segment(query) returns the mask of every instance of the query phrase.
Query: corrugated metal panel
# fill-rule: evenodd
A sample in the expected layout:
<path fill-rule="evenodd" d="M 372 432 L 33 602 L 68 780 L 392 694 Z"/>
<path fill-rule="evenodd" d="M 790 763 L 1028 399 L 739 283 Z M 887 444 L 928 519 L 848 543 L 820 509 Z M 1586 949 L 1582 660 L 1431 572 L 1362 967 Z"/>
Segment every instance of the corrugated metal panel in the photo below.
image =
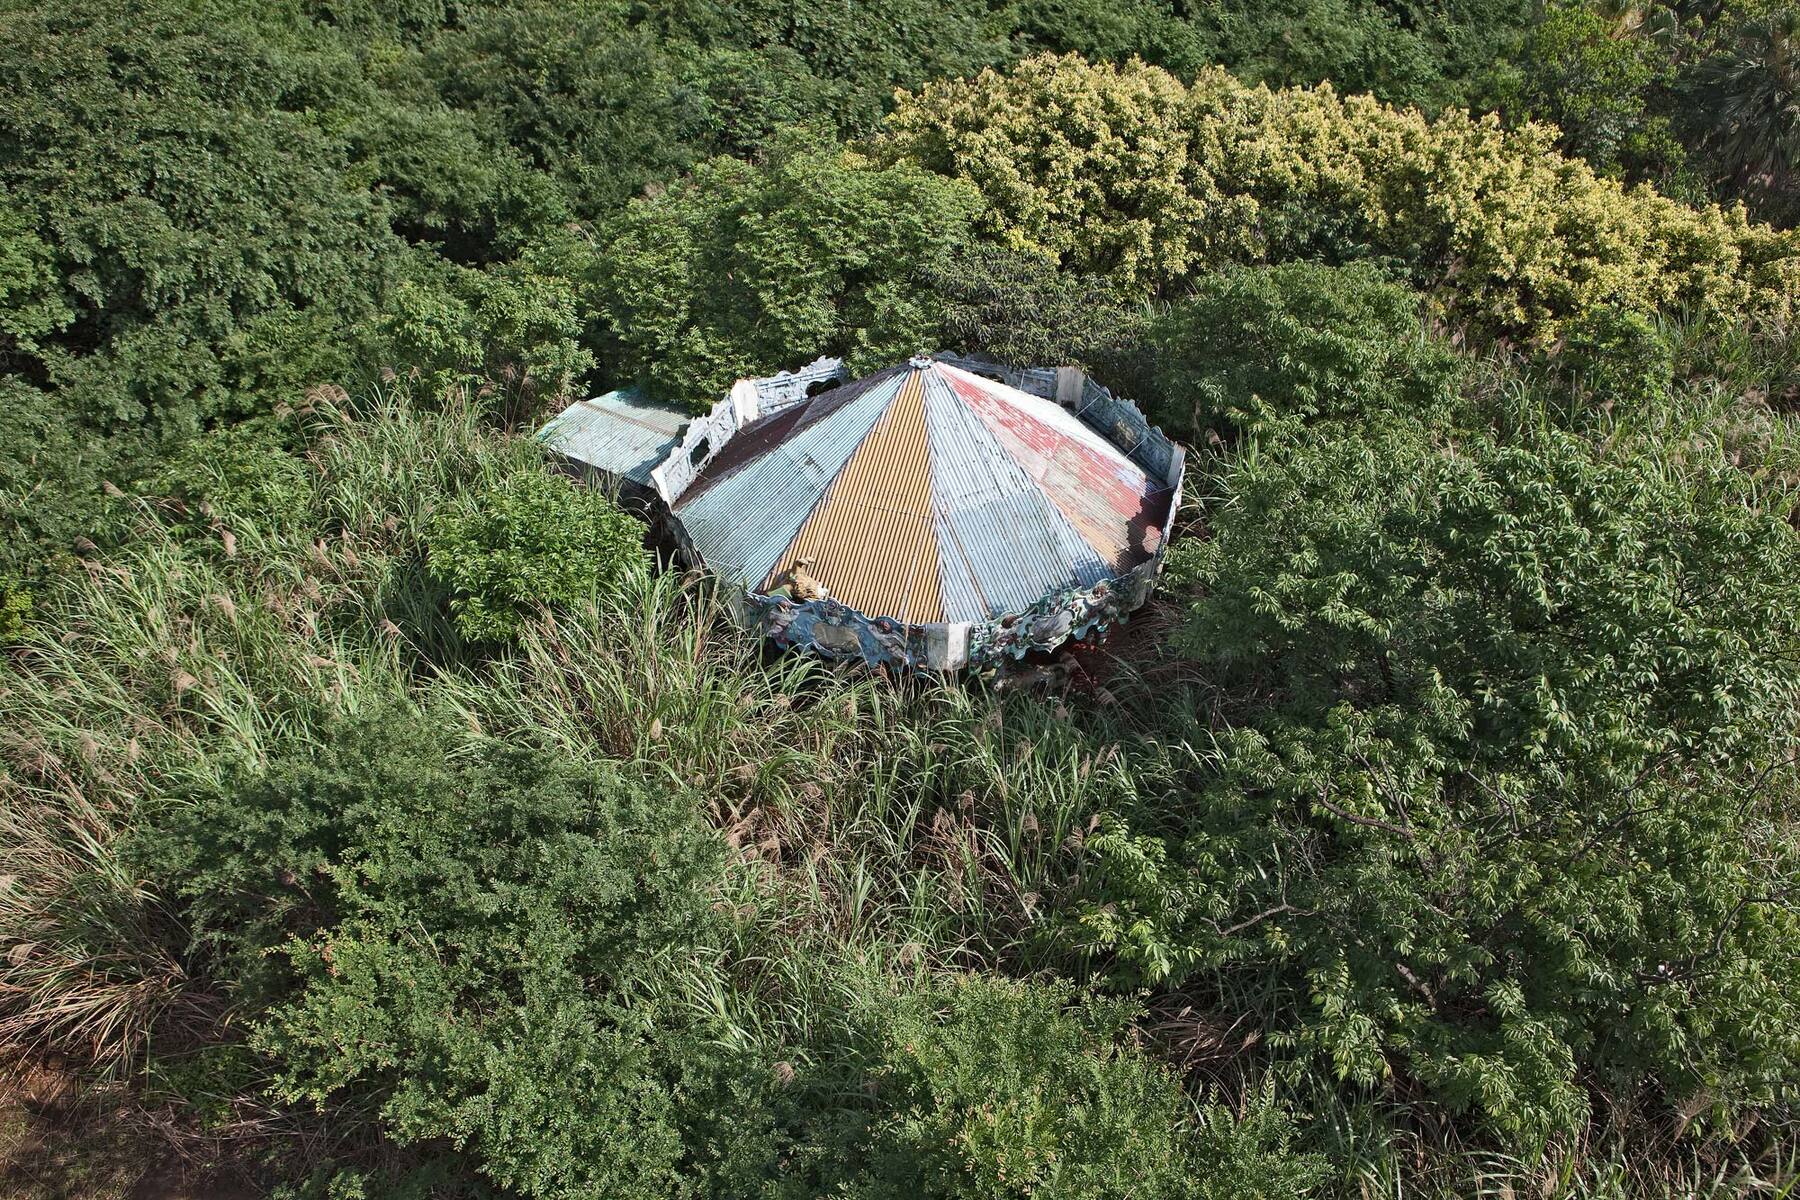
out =
<path fill-rule="evenodd" d="M 798 405 L 789 406 L 744 426 L 725 444 L 679 497 L 676 503 L 685 503 L 727 478 L 776 446 L 790 439 L 800 430 L 825 420 L 871 390 L 893 381 L 904 368 L 890 368 L 853 382 L 840 385 Z"/>
<path fill-rule="evenodd" d="M 717 574 L 750 587 L 757 588 L 784 554 L 823 494 L 891 402 L 901 383 L 897 375 L 855 394 L 848 403 L 836 403 L 827 415 L 807 423 L 776 445 L 707 488 L 690 487 L 673 508 L 695 550 Z M 836 396 L 834 392 L 820 397 L 816 404 Z"/>
<path fill-rule="evenodd" d="M 688 503 L 707 490 L 733 475 L 738 470 L 782 443 L 792 432 L 804 412 L 804 407 L 790 407 L 745 426 L 731 437 L 677 499 L 678 504 Z"/>
<path fill-rule="evenodd" d="M 825 497 L 797 535 L 788 554 L 777 560 L 763 586 L 766 591 L 797 560 L 810 559 L 810 571 L 837 601 L 870 616 L 886 616 L 907 624 L 936 623 L 945 619 L 939 584 L 938 548 L 933 522 L 932 490 L 921 371 L 909 371 L 896 398 L 844 466 Z"/>
<path fill-rule="evenodd" d="M 1127 570 L 1148 555 L 1140 537 L 1155 494 L 1164 489 L 1126 456 L 1108 444 L 1098 449 L 1091 440 L 1095 435 L 1063 411 L 1005 388 L 951 368 L 945 368 L 951 386 L 1084 538 L 1117 572 Z M 1064 436 L 1067 421 L 1080 428 L 1085 436 L 1079 439 Z M 1051 422 L 1051 412 L 1064 420 Z"/>
<path fill-rule="evenodd" d="M 690 418 L 681 412 L 648 401 L 632 388 L 573 403 L 545 425 L 537 436 L 549 448 L 570 459 L 647 486 L 650 471 L 669 453 Z"/>
<path fill-rule="evenodd" d="M 1080 536 L 964 400 L 953 381 L 933 371 L 926 385 L 927 419 L 930 432 L 931 467 L 947 620 L 983 620 L 1028 606 L 1053 589 L 1094 583 L 1110 574 L 1108 563 Z"/>
<path fill-rule="evenodd" d="M 759 592 L 773 590 L 802 556 L 834 599 L 870 617 L 887 617 L 909 624 L 981 622 L 1028 609 L 1056 591 L 1091 587 L 1149 560 L 1169 505 L 1170 490 L 1077 417 L 1050 401 L 927 358 L 837 388 L 742 429 L 722 447 L 674 505 L 691 543 L 715 572 Z"/>

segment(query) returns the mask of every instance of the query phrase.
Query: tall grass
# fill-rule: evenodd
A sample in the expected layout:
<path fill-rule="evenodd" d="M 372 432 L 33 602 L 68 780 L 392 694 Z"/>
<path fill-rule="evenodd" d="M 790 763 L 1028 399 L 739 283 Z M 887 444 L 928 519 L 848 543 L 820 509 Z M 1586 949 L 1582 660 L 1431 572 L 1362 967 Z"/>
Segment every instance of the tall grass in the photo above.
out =
<path fill-rule="evenodd" d="M 533 445 L 487 432 L 465 406 L 423 414 L 398 397 L 377 396 L 361 406 L 323 401 L 307 417 L 305 450 L 313 483 L 309 510 L 275 530 L 220 515 L 198 534 L 152 503 L 140 506 L 136 539 L 44 598 L 30 634 L 0 660 L 0 1042 L 60 1053 L 114 1078 L 141 1068 L 148 1055 L 213 1038 L 236 1015 L 229 982 L 195 975 L 160 880 L 141 877 L 117 848 L 142 806 L 218 785 L 231 768 L 317 747 L 340 723 L 399 700 L 472 737 L 535 740 L 582 759 L 621 761 L 668 784 L 669 803 L 702 803 L 735 861 L 716 903 L 734 919 L 673 1000 L 717 1019 L 724 1037 L 778 1059 L 811 1042 L 864 991 L 908 987 L 939 971 L 1060 969 L 1038 932 L 1074 888 L 1095 814 L 1165 809 L 1212 754 L 1204 689 L 1187 689 L 1194 720 L 1144 715 L 1170 695 L 1126 672 L 1110 684 L 1112 704 L 1087 708 L 1053 698 L 1003 698 L 963 680 L 899 679 L 795 656 L 774 656 L 732 626 L 705 579 L 645 569 L 584 606 L 534 617 L 514 647 L 474 649 L 459 641 L 423 560 L 421 534 L 434 506 L 513 471 L 545 469 Z M 1795 1164 L 1663 1143 L 1601 1140 L 1521 1163 L 1460 1142 L 1454 1128 L 1284 1076 L 1283 1089 L 1314 1118 L 1305 1135 L 1332 1158 L 1337 1196 L 1786 1195 Z M 1142 1032 L 1204 1096 L 1249 1097 L 1266 1079 L 1255 981 L 1222 978 L 1208 995 L 1154 997 Z"/>
<path fill-rule="evenodd" d="M 427 422 L 403 413 L 397 400 L 380 400 L 364 415 L 329 409 L 316 414 L 311 454 L 320 490 L 313 519 L 283 536 L 221 516 L 208 536 L 180 532 L 155 505 L 139 504 L 136 535 L 126 547 L 44 597 L 28 633 L 0 662 L 0 1024 L 0 1038 L 20 1047 L 55 1049 L 113 1075 L 138 1066 L 153 1031 L 195 1032 L 221 1000 L 188 976 L 172 950 L 157 880 L 140 878 L 115 851 L 118 837 L 142 802 L 216 785 L 228 768 L 301 744 L 374 698 L 404 694 L 414 667 L 395 616 L 414 623 L 416 642 L 442 641 L 438 610 L 424 600 L 416 566 L 417 531 L 431 499 L 496 463 L 521 461 L 518 446 L 480 432 L 472 417 L 454 411 Z"/>
<path fill-rule="evenodd" d="M 896 681 L 799 657 L 773 657 L 730 625 L 703 579 L 644 570 L 586 607 L 534 620 L 515 649 L 475 652 L 458 641 L 422 560 L 421 534 L 433 506 L 511 471 L 546 469 L 530 445 L 486 432 L 466 407 L 426 415 L 381 395 L 362 408 L 325 402 L 309 415 L 307 453 L 314 483 L 311 511 L 277 530 L 237 523 L 226 513 L 199 535 L 146 503 L 132 543 L 47 598 L 33 630 L 0 669 L 0 725 L 6 733 L 0 821 L 14 833 L 0 853 L 9 883 L 0 904 L 0 1028 L 20 1044 L 55 1044 L 113 1072 L 140 1061 L 157 1013 L 224 1002 L 182 970 L 156 880 L 136 878 L 112 848 L 141 805 L 218 785 L 232 767 L 315 746 L 333 725 L 401 697 L 476 735 L 546 741 L 577 757 L 626 760 L 669 780 L 671 797 L 700 795 L 742 867 L 743 907 L 761 938 L 812 946 L 858 944 L 899 970 L 1020 960 L 1034 910 L 1061 885 L 1069 842 L 1095 807 L 1130 778 L 1113 756 L 1061 740 L 1041 712 L 1013 724 L 980 694 L 931 680 Z M 761 955 L 745 947 L 738 958 L 752 974 Z"/>
<path fill-rule="evenodd" d="M 760 645 L 732 628 L 703 580 L 644 572 L 585 610 L 533 622 L 516 654 L 474 669 L 442 672 L 427 689 L 431 702 L 488 734 L 545 738 L 570 751 L 626 760 L 703 795 L 739 860 L 763 881 L 778 922 L 794 923 L 793 937 L 887 944 L 896 955 L 970 965 L 1017 959 L 1035 908 L 1064 884 L 1071 840 L 1131 777 L 1114 751 L 1088 751 L 1049 710 L 1028 704 L 1000 708 L 978 691 L 929 679 L 894 680 L 797 656 L 766 658 Z"/>

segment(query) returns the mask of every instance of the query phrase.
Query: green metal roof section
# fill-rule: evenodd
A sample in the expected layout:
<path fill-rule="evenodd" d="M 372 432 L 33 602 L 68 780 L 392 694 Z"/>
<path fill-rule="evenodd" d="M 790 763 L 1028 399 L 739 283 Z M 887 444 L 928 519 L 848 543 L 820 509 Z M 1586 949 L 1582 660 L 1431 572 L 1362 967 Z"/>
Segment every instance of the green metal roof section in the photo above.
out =
<path fill-rule="evenodd" d="M 646 487 L 651 486 L 650 472 L 668 455 L 691 418 L 687 414 L 649 400 L 633 387 L 572 403 L 536 434 L 543 444 L 566 458 Z"/>

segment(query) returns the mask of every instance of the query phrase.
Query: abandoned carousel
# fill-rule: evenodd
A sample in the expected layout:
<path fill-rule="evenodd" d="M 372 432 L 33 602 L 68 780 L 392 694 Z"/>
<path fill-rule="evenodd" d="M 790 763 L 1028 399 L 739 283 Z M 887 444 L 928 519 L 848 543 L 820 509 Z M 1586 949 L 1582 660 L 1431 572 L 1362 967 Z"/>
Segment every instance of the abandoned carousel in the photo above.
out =
<path fill-rule="evenodd" d="M 663 521 L 681 553 L 731 586 L 740 620 L 780 645 L 879 665 L 941 669 L 993 666 L 1103 634 L 1144 602 L 1161 567 L 1182 484 L 1184 453 L 1137 410 L 1073 368 L 1015 368 L 942 354 L 922 356 L 852 381 L 839 361 L 825 358 L 797 372 L 739 381 L 707 416 L 691 420 L 626 390 L 571 405 L 539 433 L 545 444 L 579 469 L 605 477 Z"/>

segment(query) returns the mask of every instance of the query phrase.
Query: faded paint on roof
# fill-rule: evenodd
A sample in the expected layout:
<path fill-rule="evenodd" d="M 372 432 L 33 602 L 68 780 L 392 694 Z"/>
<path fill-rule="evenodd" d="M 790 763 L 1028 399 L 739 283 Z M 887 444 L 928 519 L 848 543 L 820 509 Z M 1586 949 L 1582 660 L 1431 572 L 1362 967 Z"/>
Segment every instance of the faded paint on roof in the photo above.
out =
<path fill-rule="evenodd" d="M 1096 582 L 1112 573 L 1108 562 L 1068 522 L 945 377 L 932 380 L 927 390 L 934 434 L 931 466 L 940 540 L 944 545 L 947 620 L 982 620 L 1029 606 L 1049 591 Z"/>
<path fill-rule="evenodd" d="M 666 457 L 690 419 L 677 410 L 649 401 L 634 389 L 622 389 L 589 399 L 573 402 L 536 434 L 547 447 L 569 459 L 645 486 L 650 484 L 650 471 Z"/>
<path fill-rule="evenodd" d="M 1146 510 L 1145 472 L 1116 448 L 1095 441 L 1097 435 L 1061 409 L 1038 402 L 1037 408 L 1052 408 L 1085 436 L 1069 437 L 1066 430 L 998 394 L 999 389 L 978 387 L 974 376 L 950 376 L 949 383 L 1004 450 L 1025 471 L 1041 494 L 1053 502 L 1090 548 L 1109 554 L 1110 569 L 1128 570 L 1139 547 L 1133 544 L 1132 528 Z"/>
<path fill-rule="evenodd" d="M 745 426 L 708 462 L 672 507 L 693 547 L 712 569 L 754 591 L 772 590 L 802 556 L 834 599 L 865 614 L 915 625 L 986 620 L 1028 608 L 1053 591 L 1090 587 L 1153 558 L 1174 490 L 1058 403 L 935 360 L 918 359 L 824 393 Z"/>

